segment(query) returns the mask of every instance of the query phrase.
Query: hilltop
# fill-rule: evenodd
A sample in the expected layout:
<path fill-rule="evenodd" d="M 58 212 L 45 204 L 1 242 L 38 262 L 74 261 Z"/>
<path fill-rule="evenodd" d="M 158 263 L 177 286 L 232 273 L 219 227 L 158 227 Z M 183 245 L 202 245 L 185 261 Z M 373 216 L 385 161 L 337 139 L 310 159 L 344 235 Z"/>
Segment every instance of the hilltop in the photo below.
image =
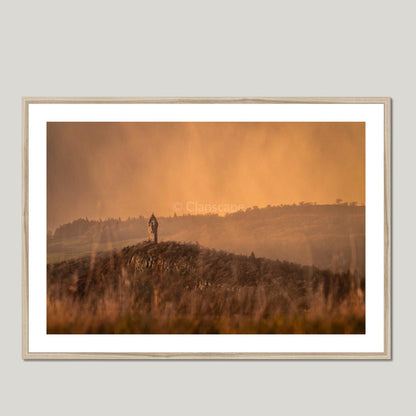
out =
<path fill-rule="evenodd" d="M 282 261 L 235 254 L 201 247 L 197 244 L 187 244 L 170 241 L 164 241 L 158 244 L 144 242 L 118 250 L 89 255 L 48 265 L 48 333 L 364 333 L 364 309 L 365 280 L 356 273 L 333 273 L 329 271 Z"/>

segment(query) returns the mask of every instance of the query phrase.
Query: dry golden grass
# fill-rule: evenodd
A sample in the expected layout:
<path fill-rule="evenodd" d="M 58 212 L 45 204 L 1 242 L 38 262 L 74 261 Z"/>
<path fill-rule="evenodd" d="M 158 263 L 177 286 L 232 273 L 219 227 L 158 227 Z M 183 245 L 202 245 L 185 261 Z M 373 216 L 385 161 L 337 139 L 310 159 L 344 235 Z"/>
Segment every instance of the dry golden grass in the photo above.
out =
<path fill-rule="evenodd" d="M 364 278 L 349 273 L 334 274 L 311 267 L 303 267 L 293 264 L 202 249 L 197 245 L 165 242 L 156 245 L 145 243 L 118 251 L 52 265 L 48 265 L 48 290 L 47 321 L 48 333 L 196 333 L 284 333 L 289 334 L 316 333 L 365 333 Z"/>

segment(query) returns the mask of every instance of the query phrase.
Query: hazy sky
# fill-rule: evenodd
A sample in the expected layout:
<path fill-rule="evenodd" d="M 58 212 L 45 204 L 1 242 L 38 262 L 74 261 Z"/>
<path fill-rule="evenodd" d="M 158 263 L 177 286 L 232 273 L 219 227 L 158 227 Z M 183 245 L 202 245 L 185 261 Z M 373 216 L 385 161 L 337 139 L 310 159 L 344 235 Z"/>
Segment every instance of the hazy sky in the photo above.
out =
<path fill-rule="evenodd" d="M 196 201 L 200 204 L 232 204 L 247 207 L 273 205 L 303 201 L 322 203 L 333 203 L 337 197 L 349 201 L 365 202 L 365 123 L 254 123 L 250 122 L 208 123 L 171 122 L 163 123 L 77 123 L 55 122 L 48 124 L 47 172 L 48 230 L 79 217 L 97 218 L 137 216 L 152 214 L 166 216 L 184 212 Z"/>

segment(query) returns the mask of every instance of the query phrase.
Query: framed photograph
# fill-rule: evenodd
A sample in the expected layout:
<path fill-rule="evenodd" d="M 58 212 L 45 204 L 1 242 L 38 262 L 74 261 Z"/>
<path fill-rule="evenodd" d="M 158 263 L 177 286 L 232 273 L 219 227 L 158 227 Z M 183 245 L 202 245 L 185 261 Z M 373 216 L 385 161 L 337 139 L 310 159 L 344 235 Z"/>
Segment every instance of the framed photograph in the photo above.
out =
<path fill-rule="evenodd" d="M 391 359 L 390 287 L 391 245 L 391 98 L 23 98 L 23 359 Z"/>

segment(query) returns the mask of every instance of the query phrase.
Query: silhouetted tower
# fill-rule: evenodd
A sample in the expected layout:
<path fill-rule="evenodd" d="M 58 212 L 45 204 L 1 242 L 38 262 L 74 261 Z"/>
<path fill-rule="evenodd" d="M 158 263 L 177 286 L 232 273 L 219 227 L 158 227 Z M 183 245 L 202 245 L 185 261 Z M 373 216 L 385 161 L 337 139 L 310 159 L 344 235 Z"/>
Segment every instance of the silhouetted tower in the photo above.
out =
<path fill-rule="evenodd" d="M 148 222 L 148 226 L 149 238 L 151 242 L 157 243 L 158 241 L 157 231 L 158 229 L 158 222 L 156 218 L 152 212 L 152 215 L 149 220 Z"/>

